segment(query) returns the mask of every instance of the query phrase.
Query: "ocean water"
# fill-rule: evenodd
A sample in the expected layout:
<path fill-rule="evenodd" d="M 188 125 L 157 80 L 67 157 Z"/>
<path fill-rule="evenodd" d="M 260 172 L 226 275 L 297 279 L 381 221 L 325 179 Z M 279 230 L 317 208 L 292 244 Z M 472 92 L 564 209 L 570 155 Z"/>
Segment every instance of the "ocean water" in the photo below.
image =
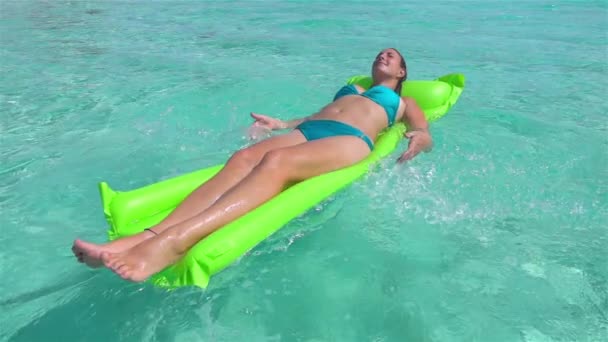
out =
<path fill-rule="evenodd" d="M 608 33 L 608 4 L 604 1 L 507 1 L 475 0 L 425 2 L 369 1 L 31 1 L 0 1 L 0 244 L 0 341 L 608 341 Z M 188 288 L 168 291 L 145 284 L 128 284 L 107 271 L 92 271 L 75 262 L 69 248 L 76 237 L 102 242 L 107 236 L 96 183 L 104 180 L 119 190 L 127 190 L 225 161 L 230 153 L 251 143 L 245 136 L 251 110 L 286 119 L 308 115 L 326 104 L 349 76 L 368 73 L 375 54 L 384 47 L 398 47 L 407 58 L 410 79 L 430 79 L 457 71 L 467 76 L 466 90 L 450 113 L 432 125 L 435 148 L 400 167 L 394 163 L 406 142 L 375 171 L 295 220 L 211 280 L 208 289 Z"/>

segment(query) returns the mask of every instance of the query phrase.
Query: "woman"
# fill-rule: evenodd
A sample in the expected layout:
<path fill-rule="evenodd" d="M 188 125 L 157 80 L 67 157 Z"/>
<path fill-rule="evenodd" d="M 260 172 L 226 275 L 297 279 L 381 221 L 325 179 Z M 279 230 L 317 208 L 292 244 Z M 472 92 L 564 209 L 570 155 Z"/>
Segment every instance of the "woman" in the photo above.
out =
<path fill-rule="evenodd" d="M 177 261 L 196 243 L 214 231 L 262 204 L 281 192 L 289 184 L 352 165 L 364 159 L 374 147 L 373 142 L 381 131 L 399 121 L 407 122 L 411 130 L 405 135 L 410 139 L 408 148 L 397 161 L 403 162 L 430 148 L 432 142 L 425 117 L 413 99 L 400 97 L 402 83 L 407 77 L 407 68 L 404 58 L 396 49 L 388 48 L 378 54 L 372 65 L 373 86 L 366 91 L 357 85 L 346 86 L 339 90 L 332 102 L 311 116 L 286 122 L 263 115 L 251 113 L 255 121 L 253 126 L 272 130 L 293 129 L 288 133 L 269 138 L 235 153 L 218 174 L 194 191 L 162 222 L 138 234 L 101 245 L 75 240 L 72 249 L 78 260 L 92 267 L 105 266 L 127 280 L 142 281 Z"/>

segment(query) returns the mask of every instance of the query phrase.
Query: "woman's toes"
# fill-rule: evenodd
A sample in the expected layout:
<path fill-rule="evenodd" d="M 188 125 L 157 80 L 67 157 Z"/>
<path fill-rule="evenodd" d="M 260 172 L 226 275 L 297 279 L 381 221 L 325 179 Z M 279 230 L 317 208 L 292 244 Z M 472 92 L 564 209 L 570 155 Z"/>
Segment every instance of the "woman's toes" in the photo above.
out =
<path fill-rule="evenodd" d="M 112 254 L 106 252 L 102 252 L 101 255 L 101 259 L 105 266 L 109 268 L 111 268 L 111 266 L 112 262 L 116 259 L 114 259 Z"/>

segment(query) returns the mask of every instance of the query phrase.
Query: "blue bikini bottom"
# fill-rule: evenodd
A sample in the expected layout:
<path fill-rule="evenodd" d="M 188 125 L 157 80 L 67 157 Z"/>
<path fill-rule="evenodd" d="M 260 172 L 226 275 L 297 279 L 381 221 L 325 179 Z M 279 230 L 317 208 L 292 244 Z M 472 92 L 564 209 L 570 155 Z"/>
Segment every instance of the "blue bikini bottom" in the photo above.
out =
<path fill-rule="evenodd" d="M 372 140 L 367 135 L 357 128 L 341 122 L 330 120 L 311 120 L 309 121 L 305 121 L 296 127 L 296 129 L 300 130 L 307 140 L 310 141 L 335 136 L 341 136 L 345 135 L 350 136 L 355 136 L 361 138 L 369 147 L 372 151 L 374 146 Z"/>

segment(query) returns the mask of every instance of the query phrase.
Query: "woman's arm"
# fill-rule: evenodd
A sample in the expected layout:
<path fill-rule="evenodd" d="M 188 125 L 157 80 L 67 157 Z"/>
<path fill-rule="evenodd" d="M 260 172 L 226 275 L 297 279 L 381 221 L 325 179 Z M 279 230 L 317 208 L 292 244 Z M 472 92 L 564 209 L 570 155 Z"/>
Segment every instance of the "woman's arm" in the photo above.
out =
<path fill-rule="evenodd" d="M 290 129 L 297 127 L 301 123 L 307 120 L 308 117 L 289 120 L 287 121 L 282 120 L 273 118 L 272 117 L 252 112 L 251 115 L 255 121 L 253 125 L 271 130 Z"/>
<path fill-rule="evenodd" d="M 433 142 L 429 130 L 429 126 L 423 112 L 413 98 L 403 98 L 405 106 L 404 113 L 401 120 L 407 125 L 408 130 L 404 136 L 409 139 L 408 149 L 398 158 L 398 162 L 401 163 L 410 160 L 422 151 L 427 152 L 431 150 Z"/>
<path fill-rule="evenodd" d="M 307 117 L 304 118 L 294 119 L 286 121 L 282 121 L 283 125 L 282 129 L 291 129 L 296 127 L 303 122 L 307 120 Z"/>

